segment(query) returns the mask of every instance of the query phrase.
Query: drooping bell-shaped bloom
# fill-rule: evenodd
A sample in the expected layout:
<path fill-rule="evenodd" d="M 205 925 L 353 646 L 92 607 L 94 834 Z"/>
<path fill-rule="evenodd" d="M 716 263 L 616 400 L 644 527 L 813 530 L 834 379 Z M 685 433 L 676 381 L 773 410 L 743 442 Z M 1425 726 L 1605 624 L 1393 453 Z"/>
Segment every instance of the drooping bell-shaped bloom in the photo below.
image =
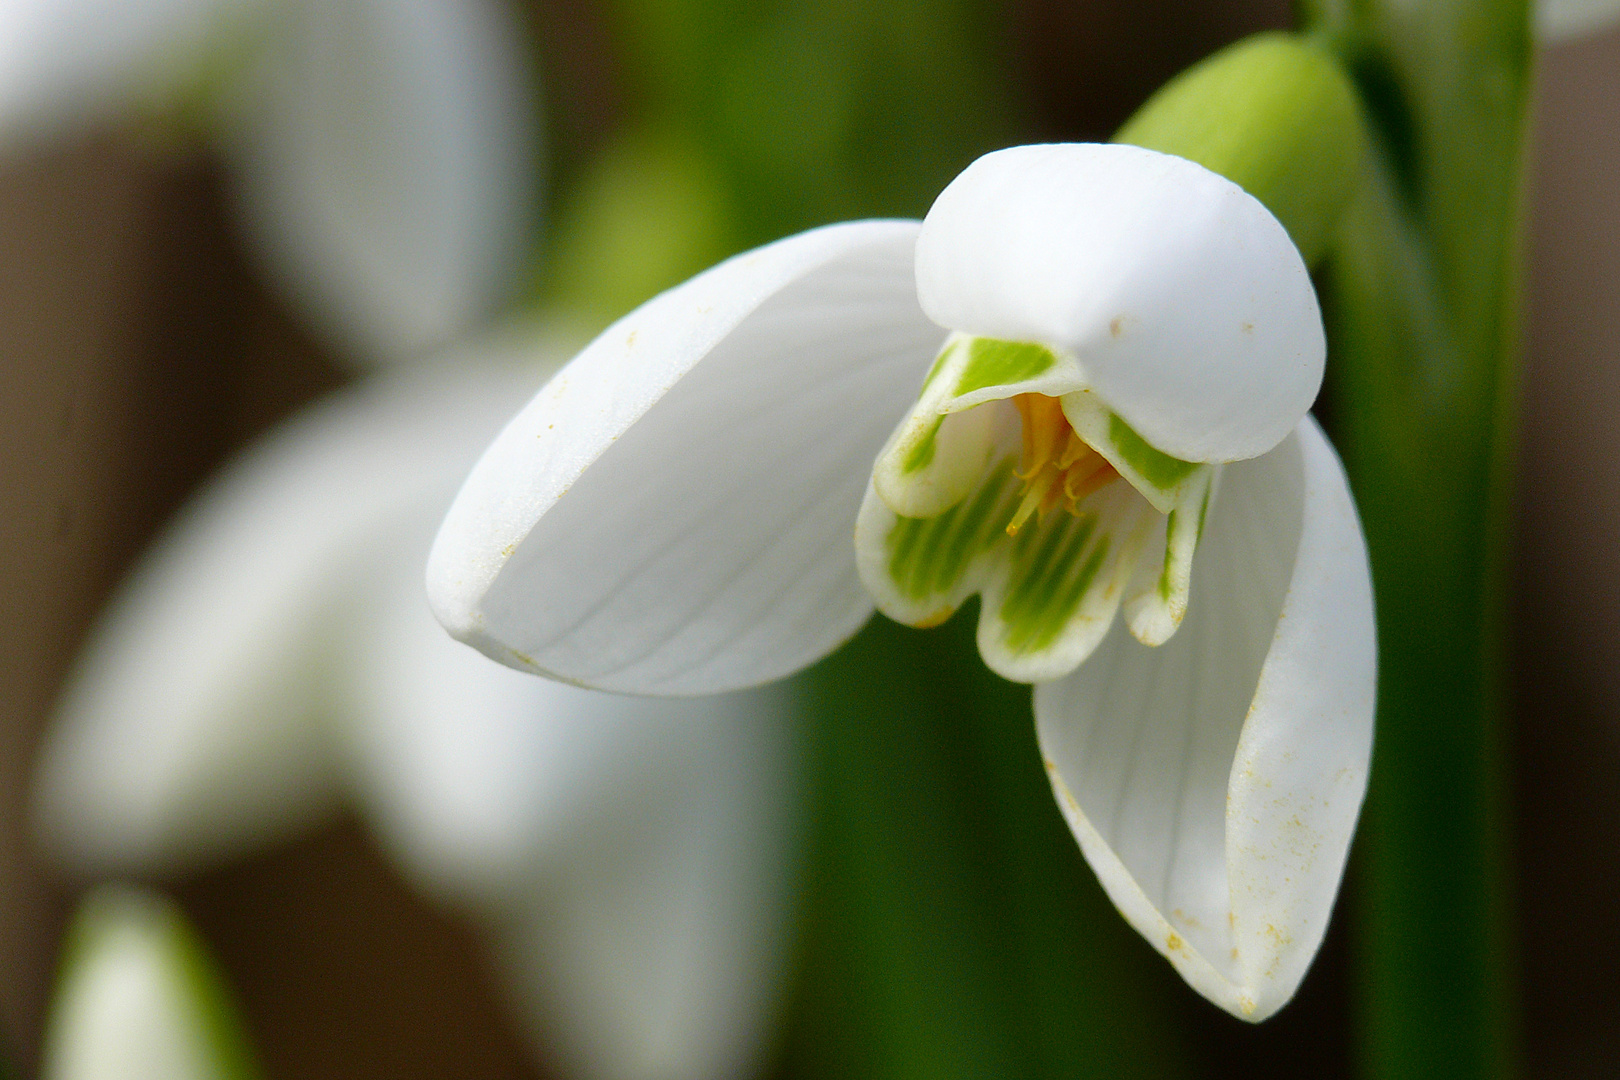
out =
<path fill-rule="evenodd" d="M 177 908 L 162 898 L 124 886 L 105 886 L 91 893 L 83 902 L 67 938 L 43 1047 L 41 1075 L 45 1080 L 252 1080 L 260 1075 L 223 982 L 196 937 Z"/>
<path fill-rule="evenodd" d="M 497 0 L 12 0 L 0 6 L 0 147 L 135 113 L 200 115 L 222 128 L 248 236 L 280 284 L 310 319 L 357 360 L 373 362 L 417 356 L 463 331 L 509 293 L 530 231 L 536 196 L 534 78 L 521 46 L 524 34 Z"/>
<path fill-rule="evenodd" d="M 293 418 L 228 467 L 187 509 L 130 578 L 95 631 L 48 729 L 36 773 L 34 822 L 48 852 L 81 876 L 172 872 L 234 857 L 305 828 L 341 799 L 351 799 L 411 880 L 434 897 L 470 913 L 483 927 L 519 1014 L 568 1075 L 617 1080 L 748 1076 L 768 1042 L 785 949 L 792 867 L 795 757 L 787 699 L 777 688 L 677 702 L 603 694 L 508 672 L 443 636 L 421 595 L 421 566 L 440 515 L 478 451 L 541 379 L 534 369 L 500 362 L 520 342 L 531 360 L 538 338 L 529 328 L 336 396 Z"/>
<path fill-rule="evenodd" d="M 452 633 L 508 665 L 605 689 L 679 696 L 756 685 L 798 669 L 838 646 L 877 608 L 909 624 L 931 626 L 980 593 L 979 649 L 995 671 L 1033 684 L 1037 729 L 1058 804 L 1120 912 L 1204 995 L 1236 1015 L 1261 1020 L 1289 1000 L 1322 938 L 1365 787 L 1372 729 L 1375 642 L 1364 543 L 1339 461 L 1307 412 L 1322 379 L 1325 340 L 1307 270 L 1280 223 L 1239 187 L 1188 161 L 1124 145 L 1017 147 L 981 158 L 945 190 L 924 222 L 870 221 L 820 228 L 739 256 L 654 299 L 601 334 L 506 427 L 464 485 L 433 546 L 428 585 L 435 612 Z"/>

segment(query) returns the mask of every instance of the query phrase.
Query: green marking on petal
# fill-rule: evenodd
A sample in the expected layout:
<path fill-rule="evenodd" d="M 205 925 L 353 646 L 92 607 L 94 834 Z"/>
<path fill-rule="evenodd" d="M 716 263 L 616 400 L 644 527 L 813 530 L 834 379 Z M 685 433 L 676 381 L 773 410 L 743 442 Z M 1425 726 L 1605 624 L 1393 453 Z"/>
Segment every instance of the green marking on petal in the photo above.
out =
<path fill-rule="evenodd" d="M 927 467 L 934 459 L 937 449 L 937 435 L 945 418 L 941 416 L 936 418 L 921 437 L 909 449 L 901 465 L 901 473 L 908 475 L 918 472 Z"/>
<path fill-rule="evenodd" d="M 1170 489 L 1186 478 L 1199 464 L 1175 458 L 1153 447 L 1117 415 L 1113 413 L 1109 420 L 1109 439 L 1128 465 L 1150 483 L 1161 489 Z"/>
<path fill-rule="evenodd" d="M 1013 554 L 1011 573 L 999 615 L 1006 629 L 1002 644 L 1016 652 L 1036 652 L 1052 647 L 1074 616 L 1105 562 L 1110 538 L 1100 535 L 1088 555 L 1085 549 L 1098 529 L 1095 515 L 1076 517 L 1051 515 L 1048 528 L 1037 530 L 1044 535 L 1037 537 L 1027 530 L 1021 534 Z"/>
<path fill-rule="evenodd" d="M 933 362 L 924 380 L 921 392 L 925 394 L 936 378 L 944 368 L 948 359 L 958 346 L 961 340 L 959 336 L 953 335 L 947 341 Z"/>
<path fill-rule="evenodd" d="M 1133 634 L 1145 645 L 1156 646 L 1163 644 L 1176 632 L 1187 609 L 1195 558 L 1212 500 L 1218 467 L 1204 466 L 1180 492 L 1178 504 L 1164 518 L 1162 560 L 1145 555 L 1124 600 L 1126 620 Z"/>
<path fill-rule="evenodd" d="M 990 387 L 1014 384 L 1032 380 L 1049 371 L 1058 361 L 1057 356 L 1048 348 L 1039 344 L 983 338 L 973 338 L 970 345 L 970 355 L 954 390 L 954 396 L 960 397 L 972 392 Z"/>
<path fill-rule="evenodd" d="M 1186 510 L 1188 524 L 1196 523 L 1192 504 L 1201 494 L 1201 487 L 1214 467 L 1207 463 L 1185 461 L 1167 454 L 1148 443 L 1124 420 L 1087 390 L 1061 396 L 1064 414 L 1077 434 L 1112 464 L 1117 471 L 1162 514 L 1181 507 Z"/>
<path fill-rule="evenodd" d="M 1167 543 L 1161 573 L 1158 580 L 1157 590 L 1162 600 L 1168 604 L 1172 594 L 1172 576 L 1176 550 L 1173 544 Z M 1173 537 L 1177 535 L 1177 511 L 1171 511 L 1167 518 L 1166 527 L 1168 536 Z"/>
<path fill-rule="evenodd" d="M 1016 486 L 1012 473 L 1014 462 L 1008 458 L 972 497 L 934 518 L 899 517 L 885 540 L 888 553 L 887 573 L 898 594 L 920 604 L 932 598 L 946 598 L 961 583 L 973 559 L 1001 539 Z"/>

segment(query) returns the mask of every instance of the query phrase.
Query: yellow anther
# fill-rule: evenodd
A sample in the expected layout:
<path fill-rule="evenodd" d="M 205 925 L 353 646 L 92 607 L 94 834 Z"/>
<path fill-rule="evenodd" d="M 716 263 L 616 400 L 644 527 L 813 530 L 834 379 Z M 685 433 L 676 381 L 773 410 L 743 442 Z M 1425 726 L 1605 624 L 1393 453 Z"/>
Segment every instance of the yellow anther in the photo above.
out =
<path fill-rule="evenodd" d="M 1013 401 L 1022 416 L 1023 454 L 1017 475 L 1022 479 L 1031 480 L 1050 462 L 1057 457 L 1071 431 L 1057 399 L 1040 394 L 1023 394 L 1014 396 Z"/>
<path fill-rule="evenodd" d="M 1062 410 L 1059 400 L 1050 396 L 1030 393 L 1013 396 L 1012 400 L 1022 418 L 1022 456 L 1016 475 L 1025 482 L 1022 499 L 1006 529 L 1008 535 L 1015 535 L 1027 520 L 1038 511 L 1043 515 L 1065 501 L 1070 513 L 1077 513 L 1080 501 L 1119 476 L 1113 467 L 1074 432 Z"/>
<path fill-rule="evenodd" d="M 1068 434 L 1068 443 L 1062 455 L 1057 464 L 1059 469 L 1068 470 L 1071 466 L 1085 458 L 1090 457 L 1101 459 L 1092 448 L 1083 441 L 1071 429 Z"/>

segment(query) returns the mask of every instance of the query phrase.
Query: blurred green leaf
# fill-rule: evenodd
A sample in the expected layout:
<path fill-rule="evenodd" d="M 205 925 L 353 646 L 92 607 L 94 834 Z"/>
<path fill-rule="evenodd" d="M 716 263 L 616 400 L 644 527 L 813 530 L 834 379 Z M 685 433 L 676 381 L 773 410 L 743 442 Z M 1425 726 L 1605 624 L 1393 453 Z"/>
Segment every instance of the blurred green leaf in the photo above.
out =
<path fill-rule="evenodd" d="M 728 190 L 700 146 L 688 135 L 671 125 L 664 128 L 634 128 L 623 131 L 595 158 L 561 203 L 545 277 L 550 306 L 578 320 L 590 334 L 645 300 L 716 263 L 734 251 L 736 226 Z"/>
<path fill-rule="evenodd" d="M 1524 0 L 1317 0 L 1308 11 L 1356 76 L 1374 132 L 1367 181 L 1346 219 L 1323 289 L 1329 320 L 1333 428 L 1358 498 L 1372 557 L 1380 631 L 1380 715 L 1371 788 L 1359 849 L 1362 889 L 1359 929 L 1365 1069 L 1374 1078 L 1496 1077 L 1513 1074 L 1517 1050 L 1505 819 L 1508 797 L 1502 726 L 1506 537 L 1515 395 L 1524 153 L 1532 52 Z"/>
<path fill-rule="evenodd" d="M 1057 811 L 1036 748 L 1027 687 L 1006 683 L 985 670 L 972 639 L 976 615 L 971 606 L 944 628 L 919 633 L 880 618 L 803 680 L 808 706 L 823 724 L 819 734 L 819 841 L 812 865 L 811 907 L 801 948 L 804 968 L 790 1049 L 788 1076 L 946 1080 L 953 1078 L 1168 1077 L 1188 1075 L 1173 1008 L 1183 990 L 1167 966 L 1127 926 L 1106 900 Z"/>
<path fill-rule="evenodd" d="M 616 0 L 614 10 L 635 88 L 633 112 L 659 122 L 672 118 L 693 128 L 737 195 L 743 247 L 851 216 L 921 216 L 945 183 L 976 156 L 1014 139 L 1019 111 L 1006 74 L 1009 64 L 998 11 L 981 0 L 897 0 L 880 5 L 854 0 L 784 0 L 748 6 L 733 0 Z"/>

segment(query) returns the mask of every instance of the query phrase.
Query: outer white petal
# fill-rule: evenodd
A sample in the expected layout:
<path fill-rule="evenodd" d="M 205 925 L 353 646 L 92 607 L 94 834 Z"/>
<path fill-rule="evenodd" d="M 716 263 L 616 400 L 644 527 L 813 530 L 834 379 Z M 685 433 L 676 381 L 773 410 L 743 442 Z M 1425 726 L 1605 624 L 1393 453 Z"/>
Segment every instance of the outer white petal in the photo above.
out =
<path fill-rule="evenodd" d="M 533 231 L 538 131 L 531 74 L 520 47 L 525 35 L 496 0 L 283 0 L 279 32 L 244 94 L 237 143 L 241 197 L 252 236 L 292 292 L 321 324 L 365 361 L 396 361 L 440 344 L 481 316 L 512 290 L 519 260 Z"/>
<path fill-rule="evenodd" d="M 215 989 L 199 979 L 189 937 L 178 911 L 166 901 L 119 886 L 92 893 L 75 922 L 45 1041 L 41 1073 L 44 1080 L 226 1080 L 236 1075 L 230 1051 L 221 1046 L 210 993 Z"/>
<path fill-rule="evenodd" d="M 1608 29 L 1620 18 L 1620 0 L 1539 0 L 1535 5 L 1535 25 L 1538 38 L 1548 44 L 1574 39 Z"/>
<path fill-rule="evenodd" d="M 1313 420 L 1305 420 L 1294 437 L 1260 459 L 1229 466 L 1206 530 L 1186 620 L 1168 644 L 1149 650 L 1119 628 L 1073 676 L 1036 689 L 1035 705 L 1040 741 L 1059 803 L 1090 864 L 1122 913 L 1200 993 L 1236 1016 L 1260 1021 L 1288 1002 L 1322 940 L 1365 788 L 1371 743 L 1375 673 L 1373 617 L 1365 546 L 1341 467 Z"/>
<path fill-rule="evenodd" d="M 15 138 L 51 133 L 65 126 L 86 121 L 92 113 L 111 113 L 154 88 L 146 84 L 181 79 L 223 33 L 234 29 L 242 13 L 256 5 L 256 0 L 0 0 L 0 144 Z"/>
<path fill-rule="evenodd" d="M 536 890 L 528 913 L 510 925 L 499 955 L 520 1007 L 532 1018 L 537 1042 L 559 1056 L 567 1074 L 598 1080 L 730 1080 L 757 1075 L 780 997 L 793 872 L 792 845 L 797 789 L 786 693 L 779 687 L 722 696 L 676 702 L 602 697 L 576 699 L 574 722 L 606 719 L 622 708 L 626 732 L 636 727 L 655 739 L 621 748 L 617 774 L 631 797 L 596 814 Z"/>
<path fill-rule="evenodd" d="M 334 770 L 325 726 L 334 671 L 343 663 L 349 630 L 344 622 L 357 566 L 367 563 L 378 526 L 403 506 L 418 506 L 422 491 L 447 493 L 532 380 L 507 374 L 482 377 L 459 371 L 454 377 L 421 375 L 334 397 L 284 425 L 221 474 L 186 508 L 121 589 L 79 660 L 42 746 L 34 793 L 36 824 L 53 853 L 80 871 L 159 870 L 228 855 L 295 830 L 324 809 L 334 795 Z"/>
<path fill-rule="evenodd" d="M 603 689 L 670 694 L 709 693 L 755 684 L 792 672 L 832 650 L 868 617 L 872 606 L 857 578 L 850 536 L 875 455 L 911 403 L 943 336 L 918 310 L 911 281 L 915 222 L 859 222 L 810 231 L 737 257 L 656 298 L 615 324 L 560 373 L 504 431 L 472 473 L 441 529 L 429 562 L 428 587 L 435 614 L 454 635 L 507 664 Z"/>
<path fill-rule="evenodd" d="M 1253 457 L 1272 448 L 1293 429 L 1317 395 L 1323 372 L 1325 344 L 1318 306 L 1305 266 L 1283 227 L 1262 205 L 1231 182 L 1190 161 L 1136 147 L 1107 144 L 1054 144 L 1010 148 L 979 158 L 947 187 L 929 212 L 917 244 L 917 289 L 923 308 L 940 325 L 975 335 L 1048 344 L 1076 356 L 1093 391 L 1155 448 L 1186 461 L 1225 461 Z"/>

